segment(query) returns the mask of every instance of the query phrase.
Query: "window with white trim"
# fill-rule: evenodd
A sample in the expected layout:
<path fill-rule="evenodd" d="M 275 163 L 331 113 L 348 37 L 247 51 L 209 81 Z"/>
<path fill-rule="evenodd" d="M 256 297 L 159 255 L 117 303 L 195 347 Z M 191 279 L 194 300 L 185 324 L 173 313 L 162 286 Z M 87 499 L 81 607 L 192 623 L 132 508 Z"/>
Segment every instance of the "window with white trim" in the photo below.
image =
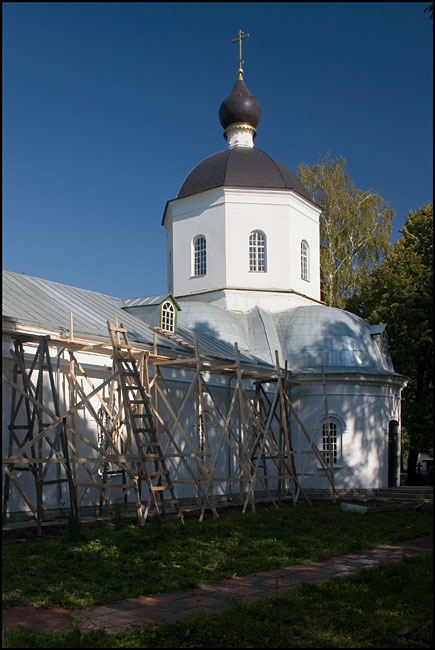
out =
<path fill-rule="evenodd" d="M 309 281 L 309 248 L 308 243 L 304 240 L 302 240 L 301 245 L 301 278 L 306 281 Z"/>
<path fill-rule="evenodd" d="M 249 238 L 249 270 L 252 272 L 266 272 L 266 235 L 261 231 L 257 230 L 250 233 Z"/>
<path fill-rule="evenodd" d="M 206 238 L 202 235 L 198 235 L 193 242 L 193 276 L 202 276 L 206 275 L 207 268 L 206 259 Z"/>
<path fill-rule="evenodd" d="M 322 423 L 322 453 L 326 464 L 331 465 L 331 464 L 336 465 L 338 461 L 338 451 L 337 428 L 337 422 L 332 421 Z"/>
<path fill-rule="evenodd" d="M 173 303 L 168 300 L 163 303 L 161 309 L 161 329 L 169 332 L 174 333 L 175 329 L 175 309 Z"/>

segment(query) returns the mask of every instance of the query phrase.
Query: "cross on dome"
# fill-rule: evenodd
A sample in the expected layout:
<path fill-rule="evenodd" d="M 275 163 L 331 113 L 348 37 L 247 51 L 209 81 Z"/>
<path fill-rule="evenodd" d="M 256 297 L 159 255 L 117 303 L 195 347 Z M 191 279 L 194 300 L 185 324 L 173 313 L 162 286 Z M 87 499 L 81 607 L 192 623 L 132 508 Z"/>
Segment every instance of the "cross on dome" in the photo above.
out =
<path fill-rule="evenodd" d="M 239 42 L 239 67 L 238 72 L 239 78 L 244 78 L 242 77 L 243 73 L 243 67 L 242 67 L 244 62 L 242 58 L 242 40 L 249 37 L 251 35 L 247 34 L 243 34 L 245 33 L 240 29 L 235 39 L 232 39 L 231 43 Z"/>

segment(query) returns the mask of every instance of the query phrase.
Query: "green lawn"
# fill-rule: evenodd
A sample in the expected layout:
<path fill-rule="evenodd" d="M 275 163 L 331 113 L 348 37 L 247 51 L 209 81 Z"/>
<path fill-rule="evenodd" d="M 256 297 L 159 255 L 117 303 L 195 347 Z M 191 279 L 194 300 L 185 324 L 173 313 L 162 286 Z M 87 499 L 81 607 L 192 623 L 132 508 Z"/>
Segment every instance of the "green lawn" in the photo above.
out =
<path fill-rule="evenodd" d="M 196 616 L 175 624 L 162 624 L 137 630 L 133 633 L 111 635 L 101 632 L 82 634 L 76 629 L 64 634 L 51 634 L 22 630 L 6 630 L 3 634 L 3 648 L 257 648 L 432 648 L 432 557 L 411 557 L 401 562 L 364 570 L 358 574 L 347 578 L 337 578 L 316 584 L 305 584 L 288 594 L 247 605 L 235 604 L 218 614 Z"/>
<path fill-rule="evenodd" d="M 311 507 L 307 505 L 284 506 L 279 509 L 263 508 L 256 515 L 230 510 L 223 513 L 218 520 L 209 519 L 201 523 L 196 520 L 188 520 L 184 528 L 177 523 L 166 524 L 162 529 L 152 523 L 141 527 L 120 524 L 113 527 L 83 531 L 79 540 L 71 541 L 65 536 L 50 537 L 36 541 L 8 543 L 3 546 L 3 606 L 33 604 L 38 606 L 75 608 L 96 605 L 126 598 L 188 588 L 222 579 L 326 558 L 424 535 L 432 531 L 432 512 L 393 507 L 387 512 L 380 512 L 385 506 L 370 506 L 370 514 L 362 515 L 341 511 L 339 504 L 323 503 Z"/>

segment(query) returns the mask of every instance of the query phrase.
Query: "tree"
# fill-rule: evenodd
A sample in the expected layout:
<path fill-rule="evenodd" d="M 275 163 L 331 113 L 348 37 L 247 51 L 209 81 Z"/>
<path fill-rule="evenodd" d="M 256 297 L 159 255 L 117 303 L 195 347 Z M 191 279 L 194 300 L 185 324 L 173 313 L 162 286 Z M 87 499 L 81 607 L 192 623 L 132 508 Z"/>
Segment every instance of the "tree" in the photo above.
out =
<path fill-rule="evenodd" d="M 321 281 L 322 299 L 329 305 L 342 308 L 347 300 L 359 287 L 364 278 L 378 265 L 390 248 L 391 222 L 394 212 L 384 200 L 373 190 L 363 191 L 356 188 L 345 168 L 347 161 L 343 158 L 332 160 L 328 153 L 311 167 L 303 163 L 298 166 L 299 175 L 303 183 L 311 193 L 313 199 L 323 210 L 320 220 L 321 264 Z"/>
<path fill-rule="evenodd" d="M 373 323 L 386 322 L 390 345 L 390 352 L 395 370 L 409 379 L 408 384 L 403 393 L 403 412 L 402 423 L 409 442 L 408 471 L 411 481 L 415 480 L 418 452 L 431 452 L 433 448 L 433 371 L 433 203 L 429 203 L 416 211 L 408 214 L 405 226 L 399 230 L 403 236 L 395 244 L 394 248 L 382 263 L 366 280 L 360 291 L 347 302 L 347 308 Z"/>

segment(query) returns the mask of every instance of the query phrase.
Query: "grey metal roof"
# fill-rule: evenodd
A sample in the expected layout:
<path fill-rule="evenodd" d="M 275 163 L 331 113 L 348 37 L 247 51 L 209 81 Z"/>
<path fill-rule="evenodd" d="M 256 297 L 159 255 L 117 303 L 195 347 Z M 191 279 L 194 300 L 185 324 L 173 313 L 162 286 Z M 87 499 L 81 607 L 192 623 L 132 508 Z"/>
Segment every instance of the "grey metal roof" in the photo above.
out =
<path fill-rule="evenodd" d="M 370 330 L 372 334 L 381 334 L 385 331 L 386 327 L 386 324 L 378 324 L 374 325 L 370 325 Z"/>
<path fill-rule="evenodd" d="M 124 307 L 134 307 L 154 305 L 158 305 L 166 299 L 170 297 L 173 299 L 169 294 L 161 294 L 157 295 L 147 296 L 125 299 L 122 301 Z"/>
<path fill-rule="evenodd" d="M 14 272 L 3 271 L 3 320 L 52 330 L 69 332 L 69 313 L 73 312 L 73 321 L 74 335 L 83 338 L 89 337 L 108 340 L 107 320 L 113 321 L 115 315 L 128 331 L 130 341 L 153 346 L 153 332 L 147 323 L 122 309 L 124 301 L 118 298 Z M 233 346 L 199 332 L 196 336 L 200 352 L 205 356 L 225 360 L 234 360 L 235 354 Z M 158 336 L 158 348 L 186 353 L 186 349 L 163 336 Z M 267 365 L 253 354 L 241 353 L 241 362 L 269 369 Z M 177 334 L 192 345 L 195 333 L 183 326 L 178 328 Z"/>
<path fill-rule="evenodd" d="M 234 313 L 213 305 L 181 298 L 180 303 L 183 310 L 179 315 L 178 323 L 199 334 L 206 334 L 214 341 L 231 343 L 237 341 L 244 354 L 251 354 L 271 364 L 275 364 L 275 351 L 278 351 L 281 361 L 287 360 L 289 371 L 296 373 L 318 373 L 323 366 L 325 373 L 337 372 L 365 374 L 395 374 L 389 357 L 382 354 L 372 336 L 372 326 L 354 314 L 338 309 L 316 304 L 293 308 L 280 312 L 269 312 L 257 306 L 247 313 Z"/>
<path fill-rule="evenodd" d="M 293 190 L 313 203 L 311 196 L 298 177 L 283 165 L 275 161 L 260 149 L 235 147 L 214 154 L 202 161 L 192 170 L 183 183 L 178 194 L 177 198 L 182 198 L 215 188 L 223 186 L 230 187 L 255 188 Z"/>
<path fill-rule="evenodd" d="M 69 332 L 69 313 L 73 312 L 73 326 L 75 335 L 108 338 L 107 320 L 113 320 L 115 314 L 129 331 L 129 336 L 136 342 L 152 344 L 153 334 L 144 324 L 122 310 L 123 301 L 118 298 L 18 273 L 3 271 L 3 319 L 16 321 L 25 325 L 27 324 Z"/>
<path fill-rule="evenodd" d="M 316 368 L 341 369 L 353 372 L 378 372 L 391 374 L 393 370 L 390 358 L 382 354 L 371 334 L 371 326 L 361 318 L 347 311 L 322 305 L 298 307 L 274 315 L 278 335 L 282 343 L 283 352 L 292 370 L 296 371 Z"/>

